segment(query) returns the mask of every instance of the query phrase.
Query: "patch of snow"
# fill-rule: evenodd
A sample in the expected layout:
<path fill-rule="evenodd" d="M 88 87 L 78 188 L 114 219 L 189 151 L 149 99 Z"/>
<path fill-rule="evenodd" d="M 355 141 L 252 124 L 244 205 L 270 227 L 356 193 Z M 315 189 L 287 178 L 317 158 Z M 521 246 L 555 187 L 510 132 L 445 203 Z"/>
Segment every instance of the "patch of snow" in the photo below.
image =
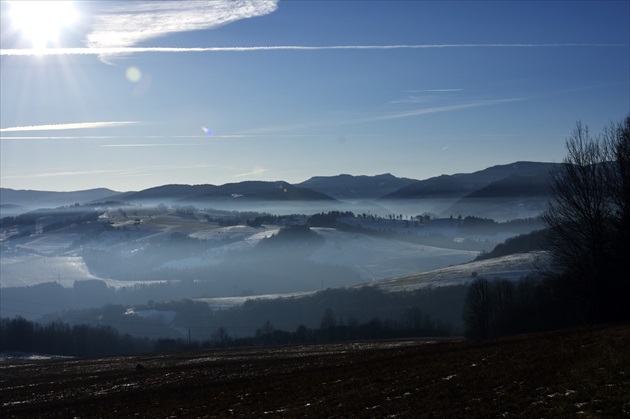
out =
<path fill-rule="evenodd" d="M 34 353 L 20 352 L 2 352 L 0 355 L 0 363 L 10 363 L 18 361 L 36 361 L 40 360 L 63 359 L 71 359 L 74 357 L 68 356 L 55 355 L 47 354 Z"/>
<path fill-rule="evenodd" d="M 213 310 L 220 310 L 242 305 L 249 300 L 267 300 L 283 298 L 301 297 L 315 293 L 317 291 L 303 291 L 305 292 L 300 292 L 281 294 L 271 294 L 247 296 L 224 297 L 197 298 L 193 300 L 207 303 Z"/>

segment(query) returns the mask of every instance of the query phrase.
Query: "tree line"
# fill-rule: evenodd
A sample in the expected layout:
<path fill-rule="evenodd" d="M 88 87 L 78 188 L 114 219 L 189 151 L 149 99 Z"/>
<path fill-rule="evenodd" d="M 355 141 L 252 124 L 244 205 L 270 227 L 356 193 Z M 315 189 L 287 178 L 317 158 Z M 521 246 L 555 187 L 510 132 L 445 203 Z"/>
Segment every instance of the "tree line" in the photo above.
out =
<path fill-rule="evenodd" d="M 45 324 L 29 321 L 21 317 L 9 319 L 0 319 L 0 351 L 7 352 L 46 353 L 44 354 L 84 357 L 93 357 L 130 354 L 148 352 L 153 349 L 154 344 L 150 339 L 133 337 L 127 334 L 121 335 L 117 330 L 110 326 L 71 325 L 57 321 Z"/>
<path fill-rule="evenodd" d="M 375 317 L 363 323 L 350 319 L 346 322 L 336 316 L 333 310 L 328 307 L 323 314 L 319 328 L 310 328 L 301 324 L 292 332 L 275 328 L 269 319 L 252 336 L 236 337 L 231 335 L 225 327 L 221 326 L 214 332 L 211 339 L 201 340 L 162 337 L 156 339 L 133 337 L 128 334 L 121 334 L 111 326 L 81 324 L 73 325 L 58 321 L 42 324 L 19 317 L 8 319 L 0 319 L 0 352 L 34 353 L 63 356 L 92 357 L 112 356 L 154 352 L 170 352 L 222 347 L 267 346 L 364 340 L 451 336 L 453 326 L 433 319 L 417 307 L 413 307 L 406 311 L 403 319 L 395 321 Z"/>

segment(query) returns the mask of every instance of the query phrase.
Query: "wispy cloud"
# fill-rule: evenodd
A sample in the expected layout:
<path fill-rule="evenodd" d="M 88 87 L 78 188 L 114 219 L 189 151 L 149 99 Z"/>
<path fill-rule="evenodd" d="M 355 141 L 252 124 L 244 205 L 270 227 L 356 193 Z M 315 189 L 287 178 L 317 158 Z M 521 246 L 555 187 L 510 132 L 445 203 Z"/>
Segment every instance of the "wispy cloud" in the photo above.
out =
<path fill-rule="evenodd" d="M 264 15 L 274 12 L 277 8 L 278 0 L 215 0 L 206 2 L 194 1 L 153 1 L 129 2 L 110 8 L 95 16 L 93 29 L 86 38 L 88 48 L 107 49 L 119 49 L 115 54 L 128 53 L 120 48 L 132 47 L 146 41 L 176 33 L 211 29 L 240 20 Z"/>
<path fill-rule="evenodd" d="M 396 112 L 378 113 L 361 117 L 351 118 L 346 118 L 312 121 L 307 123 L 281 126 L 263 127 L 253 129 L 239 133 L 238 136 L 250 137 L 272 136 L 277 137 L 276 133 L 315 128 L 336 127 L 341 126 L 354 125 L 379 121 L 383 121 L 401 119 L 437 113 L 454 111 L 489 106 L 519 102 L 527 100 L 523 98 L 509 98 L 505 99 L 501 99 L 481 100 L 444 106 L 436 106 Z M 312 134 L 299 135 L 302 136 L 311 136 Z M 296 137 L 296 135 L 286 135 L 289 137 Z"/>
<path fill-rule="evenodd" d="M 109 122 L 87 122 L 75 123 L 53 124 L 44 125 L 20 126 L 4 128 L 0 129 L 0 132 L 19 132 L 40 131 L 63 130 L 88 129 L 101 128 L 107 128 L 139 124 L 139 121 L 111 121 Z"/>
<path fill-rule="evenodd" d="M 110 9 L 103 13 L 96 16 L 93 31 L 87 35 L 87 47 L 94 48 L 129 47 L 151 39 L 175 33 L 210 29 L 243 19 L 269 14 L 277 9 L 277 0 L 243 0 L 239 1 L 225 0 L 216 0 L 211 2 L 189 1 L 164 1 L 158 2 L 152 1 L 132 2 Z"/>
<path fill-rule="evenodd" d="M 267 51 L 311 51 L 334 50 L 382 50 L 415 49 L 460 48 L 586 48 L 619 47 L 629 48 L 630 44 L 599 44 L 560 43 L 556 44 L 414 44 L 392 45 L 344 45 L 322 46 L 289 45 L 269 46 L 218 47 L 101 47 L 79 48 L 49 48 L 44 50 L 38 49 L 0 49 L 0 55 L 6 56 L 55 55 L 109 55 L 143 53 L 189 53 L 212 52 L 244 52 Z"/>
<path fill-rule="evenodd" d="M 188 145 L 192 145 L 192 144 L 170 143 L 166 143 L 162 144 L 158 143 L 143 144 L 139 143 L 141 144 L 111 144 L 99 145 L 99 147 L 172 147 L 174 146 L 179 147 Z"/>
<path fill-rule="evenodd" d="M 388 103 L 392 104 L 424 103 L 433 101 L 437 98 L 443 96 L 442 93 L 458 93 L 464 90 L 460 88 L 440 88 L 438 89 L 429 89 L 409 90 L 405 90 L 405 93 L 410 94 L 404 98 L 393 100 Z M 419 93 L 422 95 L 417 95 Z"/>
<path fill-rule="evenodd" d="M 393 100 L 388 103 L 393 104 L 399 104 L 420 103 L 426 103 L 431 101 L 435 99 L 435 97 L 433 96 L 417 96 L 413 95 L 415 96 L 408 96 L 404 98 L 400 99 Z"/>
<path fill-rule="evenodd" d="M 431 92 L 435 93 L 446 92 L 460 92 L 464 90 L 460 88 L 449 88 L 447 89 L 432 89 L 412 90 L 407 90 L 404 92 L 411 93 L 420 93 Z"/>
<path fill-rule="evenodd" d="M 245 173 L 238 174 L 232 176 L 237 178 L 249 176 L 259 176 L 268 171 L 268 170 L 263 168 L 259 166 L 255 166 L 252 171 Z"/>
<path fill-rule="evenodd" d="M 44 172 L 27 174 L 20 174 L 5 176 L 4 179 L 32 179 L 54 177 L 69 177 L 99 175 L 108 175 L 108 177 L 148 176 L 149 175 L 155 175 L 155 173 L 165 171 L 176 171 L 215 168 L 220 166 L 204 164 L 202 165 L 171 165 L 135 167 L 131 170 L 127 169 L 102 169 L 80 170 L 71 171 L 65 170 L 49 170 Z"/>
<path fill-rule="evenodd" d="M 82 171 L 51 171 L 33 174 L 23 175 L 13 175 L 5 176 L 6 179 L 30 179 L 43 178 L 54 177 L 75 176 L 98 175 L 118 173 L 120 171 L 114 170 L 84 170 Z"/>
<path fill-rule="evenodd" d="M 508 99 L 504 99 L 484 100 L 472 102 L 453 105 L 432 107 L 384 114 L 370 116 L 362 118 L 347 120 L 338 123 L 337 125 L 344 125 L 364 123 L 368 122 L 392 120 L 430 114 L 482 107 L 522 101 L 525 99 L 519 98 L 510 98 Z"/>
<path fill-rule="evenodd" d="M 201 144 L 210 144 L 217 139 L 226 140 L 246 138 L 255 138 L 268 137 L 272 138 L 285 137 L 295 138 L 296 137 L 317 137 L 317 134 L 278 134 L 277 131 L 284 131 L 294 129 L 299 127 L 295 127 L 289 128 L 285 127 L 280 129 L 268 128 L 269 134 L 264 134 L 263 131 L 250 133 L 241 133 L 213 135 L 209 137 L 206 135 L 118 135 L 66 135 L 57 136 L 39 135 L 26 136 L 6 135 L 0 135 L 0 140 L 119 140 L 132 139 L 136 140 L 143 139 L 194 139 L 203 140 L 203 142 L 189 143 L 155 143 L 111 144 L 103 144 L 98 147 L 140 147 L 183 146 L 197 146 Z"/>
<path fill-rule="evenodd" d="M 379 113 L 358 118 L 312 121 L 307 123 L 282 126 L 266 127 L 230 134 L 213 136 L 209 138 L 233 139 L 271 136 L 275 138 L 279 133 L 319 127 L 328 127 L 352 125 L 380 121 L 392 120 L 445 112 L 504 104 L 527 100 L 523 98 L 509 98 L 505 99 L 481 100 L 451 105 L 428 107 L 397 112 Z M 117 122 L 99 122 L 13 127 L 0 129 L 0 132 L 9 132 L 63 130 L 121 126 L 140 123 L 136 121 L 121 121 Z M 22 137 L 0 136 L 1 140 L 39 140 L 62 139 L 118 139 L 131 138 L 130 136 L 58 136 L 54 137 L 44 136 L 26 136 Z M 135 143 L 131 144 L 112 144 L 100 145 L 104 147 L 156 147 L 189 145 L 171 143 L 167 144 L 153 143 L 149 144 Z M 160 139 L 160 138 L 205 139 L 210 137 L 199 135 L 192 136 L 186 135 L 175 136 L 136 136 L 132 138 Z M 313 137 L 317 134 L 299 134 L 285 135 L 289 137 Z"/>

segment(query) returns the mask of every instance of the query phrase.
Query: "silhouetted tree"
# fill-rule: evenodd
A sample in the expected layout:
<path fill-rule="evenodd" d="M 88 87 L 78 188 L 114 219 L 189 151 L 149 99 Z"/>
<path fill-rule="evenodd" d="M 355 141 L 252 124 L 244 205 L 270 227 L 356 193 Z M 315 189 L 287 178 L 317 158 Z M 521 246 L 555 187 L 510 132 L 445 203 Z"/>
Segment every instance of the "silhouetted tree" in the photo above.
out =
<path fill-rule="evenodd" d="M 484 278 L 477 278 L 469 286 L 463 313 L 463 318 L 467 337 L 480 339 L 484 339 L 490 337 L 490 327 L 493 309 L 492 291 L 490 282 Z"/>
<path fill-rule="evenodd" d="M 228 345 L 230 338 L 226 328 L 222 326 L 221 326 L 214 332 L 213 337 L 214 339 L 220 346 L 225 347 Z"/>
<path fill-rule="evenodd" d="M 606 321 L 630 317 L 630 306 L 626 301 L 630 286 L 626 259 L 630 253 L 629 243 L 630 237 L 630 115 L 622 123 L 612 124 L 605 129 L 602 135 L 592 136 L 587 127 L 578 122 L 575 129 L 566 142 L 567 154 L 563 165 L 553 172 L 551 186 L 553 195 L 543 219 L 548 229 L 546 244 L 549 254 L 548 265 L 543 268 L 544 272 L 555 278 L 563 293 L 572 293 L 584 302 L 586 321 Z"/>
<path fill-rule="evenodd" d="M 502 335 L 509 332 L 509 324 L 515 304 L 515 292 L 513 283 L 506 279 L 498 279 L 492 282 L 492 288 L 493 294 L 492 299 L 493 303 L 492 320 L 492 333 L 495 335 Z"/>
<path fill-rule="evenodd" d="M 266 345 L 269 345 L 273 343 L 273 338 L 275 329 L 272 324 L 270 320 L 266 320 L 266 321 L 263 325 L 262 330 L 259 330 L 257 334 L 259 334 L 260 338 L 262 339 L 262 343 Z"/>
<path fill-rule="evenodd" d="M 322 333 L 327 340 L 332 340 L 334 337 L 335 328 L 337 325 L 337 321 L 334 312 L 331 308 L 327 308 L 324 312 L 320 324 L 320 328 Z"/>

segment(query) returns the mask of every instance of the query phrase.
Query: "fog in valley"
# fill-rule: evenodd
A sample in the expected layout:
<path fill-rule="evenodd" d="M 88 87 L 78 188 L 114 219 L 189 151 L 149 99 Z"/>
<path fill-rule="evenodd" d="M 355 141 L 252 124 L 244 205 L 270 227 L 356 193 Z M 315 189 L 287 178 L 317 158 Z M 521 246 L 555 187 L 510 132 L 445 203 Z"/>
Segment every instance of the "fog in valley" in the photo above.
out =
<path fill-rule="evenodd" d="M 300 327 L 318 328 L 327 309 L 340 322 L 367 322 L 373 319 L 396 321 L 409 317 L 409 309 L 441 323 L 452 333 L 461 333 L 461 310 L 465 294 L 465 285 L 480 274 L 518 278 L 533 270 L 532 258 L 503 266 L 484 262 L 468 263 L 507 239 L 542 228 L 534 210 L 519 206 L 522 213 L 530 217 L 499 221 L 460 214 L 445 215 L 453 199 L 399 200 L 364 199 L 344 201 L 332 198 L 326 201 L 249 201 L 242 195 L 212 202 L 212 208 L 197 200 L 144 199 L 136 201 L 126 193 L 112 198 L 31 211 L 16 204 L 1 221 L 1 317 L 6 318 L 22 317 L 34 321 L 60 321 L 76 324 L 106 325 L 138 337 L 186 339 L 191 332 L 196 340 L 212 340 L 219 328 L 233 337 L 254 335 L 266 322 L 290 331 Z"/>

